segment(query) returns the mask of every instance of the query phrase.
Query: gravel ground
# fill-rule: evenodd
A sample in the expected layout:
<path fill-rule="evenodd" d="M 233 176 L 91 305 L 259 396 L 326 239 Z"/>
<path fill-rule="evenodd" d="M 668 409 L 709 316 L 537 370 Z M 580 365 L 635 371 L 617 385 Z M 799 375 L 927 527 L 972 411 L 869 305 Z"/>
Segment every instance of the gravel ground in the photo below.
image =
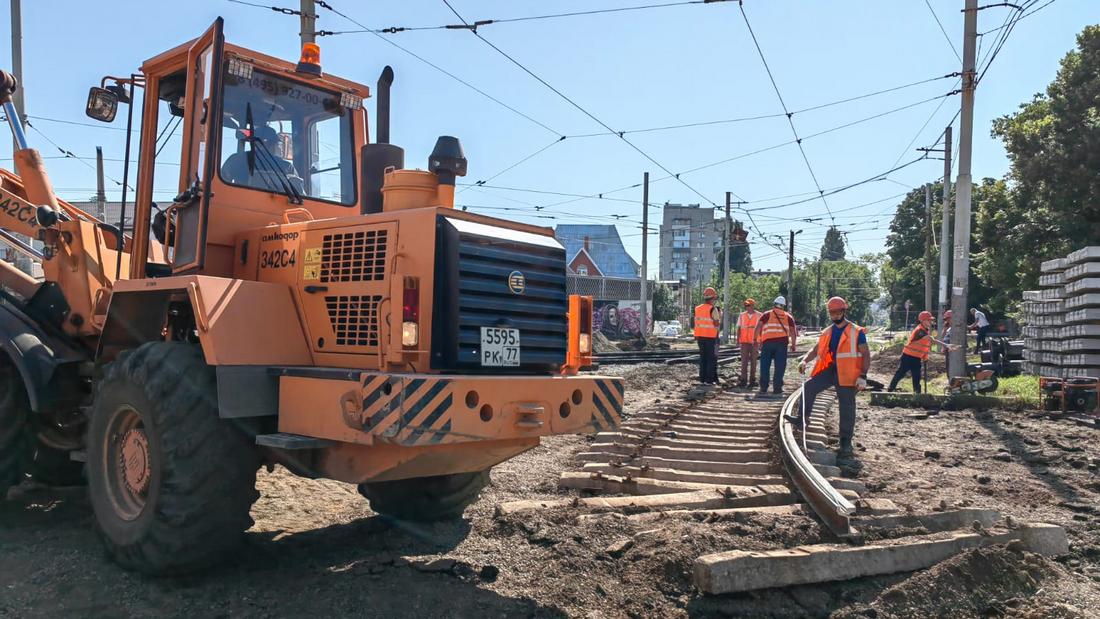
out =
<path fill-rule="evenodd" d="M 1100 526 L 1097 431 L 1062 422 L 1032 419 L 1025 413 L 961 411 L 915 419 L 912 411 L 861 407 L 857 437 L 864 466 L 859 475 L 876 494 L 919 509 L 941 502 L 999 508 L 1021 520 L 1041 520 L 1066 526 L 1074 554 L 1057 562 L 1000 548 L 977 550 L 923 572 L 729 596 L 700 597 L 690 584 L 690 564 L 699 554 L 728 549 L 760 549 L 832 541 L 821 525 L 807 517 L 745 514 L 717 519 L 676 516 L 641 523 L 614 515 L 577 521 L 572 510 L 545 510 L 497 520 L 492 508 L 502 501 L 567 495 L 556 488 L 557 473 L 577 467 L 571 457 L 591 440 L 586 437 L 556 437 L 493 470 L 492 484 L 459 522 L 417 527 L 376 516 L 351 485 L 297 478 L 280 469 L 259 476 L 262 497 L 252 509 L 256 523 L 237 561 L 188 578 L 152 579 L 125 572 L 106 559 L 96 539 L 84 489 L 22 489 L 0 504 L 0 616 L 276 616 L 328 614 L 378 616 L 686 617 L 735 616 L 1087 616 L 1100 606 Z M 692 366 L 639 365 L 602 368 L 601 372 L 627 377 L 627 410 L 679 399 L 697 370 Z"/>

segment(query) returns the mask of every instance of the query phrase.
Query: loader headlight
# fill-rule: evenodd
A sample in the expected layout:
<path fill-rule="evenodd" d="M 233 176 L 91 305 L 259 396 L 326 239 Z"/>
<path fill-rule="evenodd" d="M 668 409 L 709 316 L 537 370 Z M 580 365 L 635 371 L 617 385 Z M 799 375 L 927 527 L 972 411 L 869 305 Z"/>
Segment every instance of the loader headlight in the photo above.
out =
<path fill-rule="evenodd" d="M 591 338 L 590 334 L 585 333 L 581 333 L 579 336 L 579 352 L 582 354 L 589 354 L 591 351 Z"/>
<path fill-rule="evenodd" d="M 402 323 L 402 345 L 405 347 L 414 347 L 418 345 L 419 336 L 418 325 L 416 322 L 409 322 L 407 321 Z"/>

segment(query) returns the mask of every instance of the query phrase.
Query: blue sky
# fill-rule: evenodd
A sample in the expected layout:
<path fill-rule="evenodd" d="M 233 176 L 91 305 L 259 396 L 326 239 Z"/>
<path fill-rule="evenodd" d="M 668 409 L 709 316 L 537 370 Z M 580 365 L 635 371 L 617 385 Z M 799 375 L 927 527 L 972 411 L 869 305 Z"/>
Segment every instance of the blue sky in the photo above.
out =
<path fill-rule="evenodd" d="M 423 167 L 437 135 L 458 135 L 470 160 L 466 183 L 489 179 L 486 186 L 462 190 L 457 201 L 477 212 L 551 226 L 560 223 L 616 223 L 630 253 L 640 258 L 641 188 L 629 188 L 651 172 L 650 202 L 723 204 L 725 191 L 733 191 L 753 209 L 780 205 L 816 194 L 816 186 L 799 151 L 793 136 L 735 1 L 482 26 L 478 33 L 617 132 L 764 115 L 756 120 L 625 134 L 626 139 L 685 182 L 677 182 L 628 144 L 604 128 L 467 31 L 438 29 L 387 34 L 352 33 L 319 38 L 325 71 L 372 85 L 386 63 L 395 69 L 392 140 L 406 149 L 406 165 Z M 958 96 L 937 98 L 955 89 L 956 79 L 941 79 L 815 110 L 798 110 L 958 72 L 960 63 L 924 0 L 836 1 L 746 0 L 743 6 L 793 120 L 818 183 L 826 191 L 872 177 L 919 156 L 914 148 L 932 145 L 959 108 Z M 134 71 L 143 60 L 200 34 L 219 15 L 224 17 L 229 41 L 290 60 L 298 55 L 298 18 L 222 0 L 191 0 L 184 11 L 177 2 L 124 0 L 100 3 L 71 0 L 23 0 L 23 42 L 27 111 L 34 126 L 28 140 L 46 156 L 61 156 L 44 136 L 83 159 L 49 159 L 50 173 L 63 198 L 86 199 L 95 192 L 94 146 L 104 146 L 109 178 L 121 180 L 124 120 L 93 127 L 55 122 L 95 123 L 82 115 L 87 89 L 105 75 Z M 975 119 L 974 176 L 1001 176 L 1008 168 L 1002 145 L 989 136 L 990 122 L 1046 88 L 1079 30 L 1100 18 L 1095 0 L 1057 0 L 1019 23 L 978 89 Z M 927 160 L 826 199 L 854 254 L 882 250 L 893 207 L 908 189 L 942 176 L 943 161 Z M 334 7 L 370 28 L 452 24 L 458 21 L 441 0 L 366 2 L 329 0 Z M 753 213 L 758 229 L 768 236 L 801 228 L 795 255 L 815 255 L 830 221 L 824 204 L 819 200 Z M 564 0 L 551 3 L 455 0 L 451 4 L 469 21 L 632 6 L 650 2 L 618 0 Z M 928 0 L 957 50 L 962 53 L 962 0 Z M 751 233 L 756 268 L 783 268 L 786 258 Z M 999 6 L 979 12 L 979 32 L 999 27 L 1012 9 Z M 334 31 L 355 30 L 358 26 L 322 8 L 317 28 Z M 402 46 L 523 114 L 509 110 L 385 41 Z M 166 201 L 175 189 L 168 173 L 157 196 Z M 657 235 L 650 236 L 650 272 L 656 272 Z M 10 140 L 0 140 L 0 157 L 10 167 Z M 296 0 L 264 0 L 259 4 L 296 7 Z M 814 134 L 880 114 L 885 115 L 820 135 Z M 986 36 L 980 52 L 987 56 L 995 33 Z M 10 67 L 10 52 L 4 47 L 0 63 Z M 660 208 L 651 209 L 651 223 L 660 223 Z M 119 186 L 109 180 L 110 197 L 117 198 Z M 7 20 L 2 20 L 0 36 L 9 37 Z M 821 217 L 816 223 L 785 220 Z"/>

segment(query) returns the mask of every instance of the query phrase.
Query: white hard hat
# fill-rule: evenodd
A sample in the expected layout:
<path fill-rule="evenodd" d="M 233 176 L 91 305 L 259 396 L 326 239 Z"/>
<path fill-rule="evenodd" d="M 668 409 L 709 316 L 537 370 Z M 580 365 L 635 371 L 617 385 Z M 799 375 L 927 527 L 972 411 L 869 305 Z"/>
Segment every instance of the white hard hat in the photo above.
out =
<path fill-rule="evenodd" d="M 786 300 L 784 296 L 780 295 L 781 296 L 777 296 L 773 302 L 774 305 L 779 306 L 785 306 L 786 304 Z"/>

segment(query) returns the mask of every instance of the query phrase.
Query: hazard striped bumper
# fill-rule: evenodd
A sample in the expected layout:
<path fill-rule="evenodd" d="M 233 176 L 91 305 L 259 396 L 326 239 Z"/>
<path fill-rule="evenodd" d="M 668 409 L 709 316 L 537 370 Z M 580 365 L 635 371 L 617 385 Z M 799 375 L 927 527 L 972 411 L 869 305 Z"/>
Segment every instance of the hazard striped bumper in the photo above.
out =
<path fill-rule="evenodd" d="M 607 377 L 485 377 L 365 373 L 361 376 L 360 409 L 352 414 L 345 405 L 344 421 L 351 427 L 369 435 L 377 442 L 414 446 L 603 431 L 618 426 L 623 408 L 624 386 L 621 378 Z"/>

